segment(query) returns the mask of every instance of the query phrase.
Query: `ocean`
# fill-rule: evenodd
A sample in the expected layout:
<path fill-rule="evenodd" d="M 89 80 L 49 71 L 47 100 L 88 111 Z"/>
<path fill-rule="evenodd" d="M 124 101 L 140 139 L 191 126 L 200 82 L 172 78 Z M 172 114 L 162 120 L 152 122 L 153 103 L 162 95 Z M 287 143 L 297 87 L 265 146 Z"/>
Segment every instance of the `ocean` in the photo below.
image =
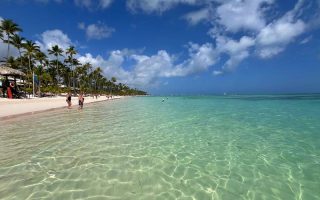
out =
<path fill-rule="evenodd" d="M 86 105 L 82 111 L 64 109 L 0 121 L 0 199 L 129 199 L 165 199 L 197 200 L 218 199 L 224 200 L 247 199 L 284 199 L 309 200 L 320 199 L 320 95 L 233 95 L 229 96 L 204 96 L 134 97 Z"/>

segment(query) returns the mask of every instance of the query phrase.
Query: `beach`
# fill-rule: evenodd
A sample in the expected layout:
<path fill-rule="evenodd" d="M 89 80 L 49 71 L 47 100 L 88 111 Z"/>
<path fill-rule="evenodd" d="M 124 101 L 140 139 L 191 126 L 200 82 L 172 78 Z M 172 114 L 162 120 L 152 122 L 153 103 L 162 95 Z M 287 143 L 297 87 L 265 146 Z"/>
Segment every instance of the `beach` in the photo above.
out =
<path fill-rule="evenodd" d="M 25 115 L 52 110 L 54 109 L 65 108 L 67 109 L 66 97 L 59 96 L 57 97 L 32 98 L 28 99 L 10 99 L 0 98 L 0 119 L 15 117 L 17 117 L 21 115 Z M 112 96 L 114 97 L 109 99 L 105 96 L 101 96 L 96 99 L 92 97 L 85 97 L 84 105 L 91 103 L 99 102 L 104 101 L 118 99 L 123 98 L 120 96 Z M 72 97 L 72 108 L 78 108 L 78 97 Z"/>

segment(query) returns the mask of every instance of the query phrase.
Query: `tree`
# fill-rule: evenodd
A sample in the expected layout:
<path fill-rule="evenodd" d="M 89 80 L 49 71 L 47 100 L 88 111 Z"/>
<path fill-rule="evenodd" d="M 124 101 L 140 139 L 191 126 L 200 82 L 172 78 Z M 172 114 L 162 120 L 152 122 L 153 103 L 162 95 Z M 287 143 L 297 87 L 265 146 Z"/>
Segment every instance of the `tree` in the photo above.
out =
<path fill-rule="evenodd" d="M 34 77 L 33 76 L 33 66 L 31 65 L 32 61 L 32 59 L 35 55 L 36 53 L 40 51 L 40 47 L 36 45 L 33 41 L 29 40 L 27 40 L 26 43 L 25 42 L 23 46 L 25 50 L 25 55 L 28 57 L 29 69 L 32 75 L 32 81 Z M 34 82 L 33 85 L 33 95 L 35 95 L 34 88 Z"/>
<path fill-rule="evenodd" d="M 70 88 L 71 80 L 71 71 L 70 67 L 65 64 L 66 63 L 59 62 L 59 68 L 60 68 L 59 72 L 60 76 L 62 79 L 62 84 L 66 85 L 64 86 L 69 86 Z"/>
<path fill-rule="evenodd" d="M 80 77 L 80 85 L 83 90 L 91 90 L 92 82 L 93 78 L 91 77 L 93 76 L 91 72 L 92 68 L 92 67 L 91 63 L 88 62 L 84 64 L 77 69 L 77 73 Z"/>
<path fill-rule="evenodd" d="M 98 87 L 99 80 L 103 77 L 101 74 L 102 73 L 102 69 L 99 67 L 98 67 L 92 72 L 94 73 L 92 73 L 95 84 L 95 91 L 97 91 Z"/>
<path fill-rule="evenodd" d="M 47 63 L 47 58 L 46 54 L 40 51 L 39 51 L 35 53 L 35 58 L 40 64 L 37 68 L 37 72 L 36 74 L 38 75 L 39 83 L 39 94 L 41 98 L 41 87 L 42 75 L 44 72 L 44 64 Z"/>
<path fill-rule="evenodd" d="M 73 67 L 79 65 L 79 61 L 73 57 L 73 56 L 77 54 L 77 52 L 74 46 L 70 46 L 70 47 L 66 49 L 66 54 L 68 55 L 68 59 L 67 57 L 66 62 L 69 63 L 72 71 L 73 92 L 74 90 L 75 92 L 75 79 L 74 74 L 75 68 Z"/>
<path fill-rule="evenodd" d="M 22 29 L 17 25 L 19 24 L 14 23 L 12 20 L 8 19 L 3 19 L 1 23 L 0 28 L 5 35 L 6 35 L 6 39 L 5 40 L 3 36 L 2 38 L 3 42 L 8 44 L 7 49 L 7 59 L 9 58 L 10 42 L 10 36 L 14 35 L 17 32 L 22 32 Z"/>
<path fill-rule="evenodd" d="M 75 57 L 77 53 L 75 47 L 71 46 L 66 49 L 67 58 L 63 62 L 59 61 L 59 56 L 63 56 L 63 50 L 57 45 L 52 46 L 48 51 L 49 55 L 53 55 L 57 58 L 54 60 L 48 60 L 46 54 L 40 51 L 40 47 L 30 40 L 26 40 L 17 34 L 23 30 L 18 25 L 11 20 L 5 19 L 0 22 L 0 40 L 8 44 L 7 52 L 7 56 L 3 62 L 12 67 L 20 70 L 27 74 L 27 80 L 26 84 L 29 84 L 29 90 L 31 85 L 30 82 L 33 82 L 33 94 L 35 95 L 34 81 L 30 80 L 34 78 L 34 72 L 39 76 L 39 92 L 43 91 L 56 93 L 57 91 L 61 91 L 59 87 L 60 77 L 63 78 L 63 83 L 71 87 L 71 75 L 73 78 L 73 87 L 75 92 L 75 87 L 79 86 L 81 90 L 86 92 L 89 91 L 97 93 L 99 92 L 104 93 L 109 89 L 109 94 L 114 89 L 115 93 L 124 95 L 147 94 L 144 92 L 136 89 L 132 89 L 126 85 L 121 83 L 116 84 L 117 80 L 114 76 L 110 81 L 102 74 L 102 70 L 99 66 L 93 70 L 92 64 L 88 62 L 83 65 L 82 66 Z M 10 47 L 11 45 L 15 46 L 19 52 L 19 57 L 10 56 Z M 75 85 L 74 81 L 77 81 L 77 85 Z"/>
<path fill-rule="evenodd" d="M 7 63 L 11 68 L 18 69 L 18 65 L 19 65 L 16 59 L 12 56 L 11 56 L 7 59 L 6 63 L 7 61 Z"/>
<path fill-rule="evenodd" d="M 19 52 L 20 60 L 20 65 L 22 68 L 22 61 L 21 48 L 23 48 L 23 46 L 25 38 L 19 36 L 18 34 L 13 34 L 15 35 L 10 36 L 10 44 L 11 44 L 17 48 Z"/>
<path fill-rule="evenodd" d="M 58 85 L 59 83 L 59 74 L 58 61 L 58 57 L 61 56 L 62 56 L 63 50 L 61 48 L 60 49 L 58 45 L 55 45 L 50 48 L 52 49 L 48 49 L 48 53 L 51 55 L 57 56 L 56 57 L 56 65 L 57 75 Z"/>
<path fill-rule="evenodd" d="M 114 84 L 118 81 L 117 80 L 115 77 L 112 77 L 111 80 Z"/>
<path fill-rule="evenodd" d="M 110 84 L 111 94 L 116 87 L 116 84 L 115 84 L 117 81 L 115 77 L 112 77 L 111 80 Z"/>

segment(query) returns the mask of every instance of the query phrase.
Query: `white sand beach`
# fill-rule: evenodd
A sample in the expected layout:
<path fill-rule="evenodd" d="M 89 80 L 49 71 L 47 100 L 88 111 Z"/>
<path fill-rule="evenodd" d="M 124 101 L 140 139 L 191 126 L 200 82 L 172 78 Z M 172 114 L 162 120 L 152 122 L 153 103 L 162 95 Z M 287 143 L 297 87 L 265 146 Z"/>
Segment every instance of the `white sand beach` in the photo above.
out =
<path fill-rule="evenodd" d="M 58 96 L 60 97 L 47 97 L 41 98 L 19 99 L 8 99 L 0 98 L 0 118 L 5 118 L 16 117 L 20 115 L 31 114 L 35 113 L 54 109 L 63 108 L 67 109 L 66 97 L 62 97 Z M 85 104 L 87 104 L 97 102 L 111 100 L 120 99 L 123 97 L 119 96 L 115 96 L 114 95 L 112 99 L 109 99 L 105 96 L 101 96 L 97 98 L 87 97 L 85 97 L 84 105 Z M 78 97 L 72 97 L 72 109 L 74 109 L 78 107 Z"/>

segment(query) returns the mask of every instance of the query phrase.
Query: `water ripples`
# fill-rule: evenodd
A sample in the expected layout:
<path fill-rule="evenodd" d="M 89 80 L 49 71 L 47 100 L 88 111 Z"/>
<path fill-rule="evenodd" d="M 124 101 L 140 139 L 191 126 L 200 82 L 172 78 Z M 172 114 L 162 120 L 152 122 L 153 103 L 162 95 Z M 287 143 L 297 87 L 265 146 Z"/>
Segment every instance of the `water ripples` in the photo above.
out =
<path fill-rule="evenodd" d="M 319 137 L 317 133 L 320 127 L 313 112 L 298 115 L 292 106 L 277 108 L 278 104 L 266 102 L 264 107 L 254 106 L 249 101 L 201 99 L 171 98 L 162 103 L 160 98 L 134 98 L 125 100 L 101 103 L 87 107 L 82 111 L 73 110 L 69 111 L 61 110 L 19 119 L 14 119 L 7 121 L 0 136 L 0 197 L 4 199 L 188 199 L 211 199 L 319 199 L 320 158 Z M 305 123 L 299 125 L 293 123 L 297 117 Z M 281 116 L 274 117 L 279 110 L 282 112 Z M 271 105 L 276 108 L 265 109 Z"/>

